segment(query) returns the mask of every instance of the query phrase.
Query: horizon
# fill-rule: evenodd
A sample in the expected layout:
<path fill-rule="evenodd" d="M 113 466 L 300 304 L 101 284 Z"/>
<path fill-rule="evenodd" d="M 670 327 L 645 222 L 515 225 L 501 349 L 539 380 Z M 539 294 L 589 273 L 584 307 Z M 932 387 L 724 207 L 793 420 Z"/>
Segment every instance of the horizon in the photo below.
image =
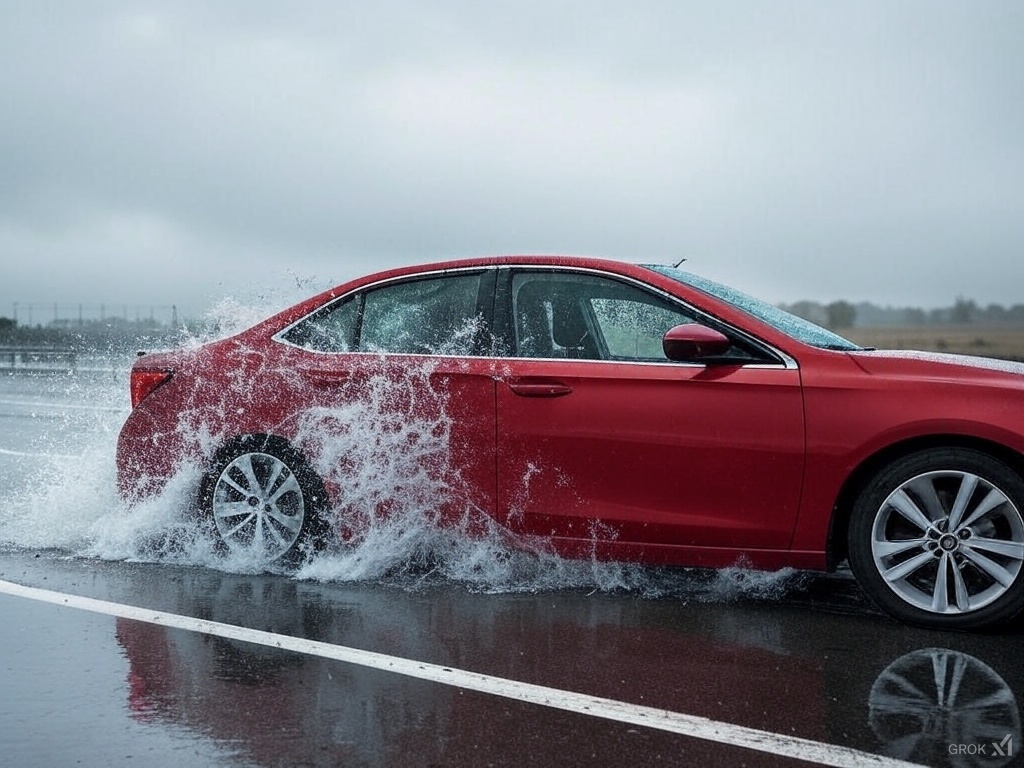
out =
<path fill-rule="evenodd" d="M 144 322 L 148 320 L 173 324 L 175 316 L 183 321 L 198 321 L 224 311 L 224 302 L 235 303 L 247 310 L 256 310 L 255 304 L 238 303 L 236 299 L 226 298 L 220 302 L 210 305 L 199 311 L 186 311 L 187 304 L 137 304 L 121 302 L 73 302 L 67 303 L 41 302 L 13 302 L 10 311 L 0 310 L 0 319 L 13 319 L 21 326 L 36 327 L 58 322 L 91 322 L 118 319 L 130 322 Z M 829 300 L 802 298 L 791 301 L 772 302 L 778 307 L 788 309 L 802 305 L 810 305 L 823 308 L 845 302 L 855 307 L 869 306 L 884 311 L 921 311 L 928 313 L 950 310 L 963 300 L 982 312 L 992 306 L 1010 310 L 1016 307 L 1024 308 L 1024 299 L 1013 304 L 980 301 L 971 296 L 959 295 L 948 303 L 926 306 L 907 303 L 884 304 L 868 299 L 837 298 Z M 312 293 L 297 295 L 294 302 L 280 305 L 278 310 L 316 294 Z M 270 310 L 265 314 L 268 318 L 275 310 Z M 265 302 L 266 295 L 258 297 Z"/>

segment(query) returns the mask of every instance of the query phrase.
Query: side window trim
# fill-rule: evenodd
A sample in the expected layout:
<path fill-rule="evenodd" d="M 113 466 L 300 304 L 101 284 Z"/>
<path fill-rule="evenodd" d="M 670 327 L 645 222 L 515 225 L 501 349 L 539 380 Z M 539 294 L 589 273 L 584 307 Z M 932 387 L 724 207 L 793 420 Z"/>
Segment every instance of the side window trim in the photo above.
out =
<path fill-rule="evenodd" d="M 366 302 L 366 295 L 373 289 L 362 289 L 355 295 L 353 300 L 358 303 L 353 335 L 352 352 L 359 352 L 361 348 L 361 343 Z"/>
<path fill-rule="evenodd" d="M 492 266 L 483 271 L 478 292 L 476 310 L 477 316 L 482 318 L 482 328 L 474 342 L 474 351 L 473 356 L 482 357 L 494 357 L 495 344 L 494 325 L 495 298 L 497 275 L 497 269 Z"/>
<path fill-rule="evenodd" d="M 512 358 L 516 357 L 516 350 L 512 301 L 512 279 L 513 269 L 503 266 L 497 269 L 493 308 L 493 332 L 495 340 L 494 349 L 494 356 Z"/>

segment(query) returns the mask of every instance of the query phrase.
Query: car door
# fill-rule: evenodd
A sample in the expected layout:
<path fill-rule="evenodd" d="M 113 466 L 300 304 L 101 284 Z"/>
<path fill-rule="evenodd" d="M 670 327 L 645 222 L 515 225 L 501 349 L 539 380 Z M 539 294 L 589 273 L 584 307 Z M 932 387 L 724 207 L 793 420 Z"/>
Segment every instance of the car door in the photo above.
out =
<path fill-rule="evenodd" d="M 282 333 L 281 340 L 292 349 L 290 365 L 306 394 L 303 414 L 296 428 L 301 442 L 320 458 L 346 511 L 363 520 L 384 514 L 410 514 L 446 521 L 472 519 L 479 513 L 493 514 L 495 499 L 495 381 L 492 369 L 489 326 L 493 302 L 494 270 L 474 269 L 417 276 L 370 287 L 338 299 Z"/>
<path fill-rule="evenodd" d="M 737 333 L 730 356 L 711 365 L 669 362 L 661 349 L 661 337 L 670 326 L 697 321 L 701 316 L 683 304 L 647 287 L 610 275 L 571 270 L 520 269 L 503 271 L 500 312 L 506 319 L 507 355 L 497 387 L 498 516 L 517 533 L 612 545 L 601 552 L 638 546 L 653 560 L 673 561 L 673 548 L 717 548 L 724 553 L 735 550 L 785 548 L 789 545 L 798 507 L 804 460 L 803 408 L 799 374 L 795 364 Z"/>

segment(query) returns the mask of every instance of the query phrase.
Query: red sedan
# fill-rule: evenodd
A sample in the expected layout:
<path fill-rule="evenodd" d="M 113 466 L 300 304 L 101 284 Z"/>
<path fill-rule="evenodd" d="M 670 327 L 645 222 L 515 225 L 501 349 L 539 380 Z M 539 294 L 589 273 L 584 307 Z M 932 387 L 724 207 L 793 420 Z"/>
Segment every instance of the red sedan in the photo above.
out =
<path fill-rule="evenodd" d="M 495 532 L 524 546 L 546 546 L 564 555 L 690 566 L 827 569 L 848 560 L 861 585 L 879 606 L 904 621 L 939 627 L 976 627 L 1005 622 L 1024 609 L 1024 366 L 974 358 L 871 351 L 739 292 L 672 267 L 559 257 L 500 257 L 402 268 L 361 278 L 307 300 L 237 335 L 196 349 L 141 356 L 131 372 L 132 411 L 119 437 L 118 460 L 121 491 L 132 500 L 157 492 L 185 467 L 198 467 L 197 510 L 224 550 L 260 561 L 296 562 L 323 544 L 338 546 L 365 535 L 381 520 L 411 514 L 479 536 Z"/>

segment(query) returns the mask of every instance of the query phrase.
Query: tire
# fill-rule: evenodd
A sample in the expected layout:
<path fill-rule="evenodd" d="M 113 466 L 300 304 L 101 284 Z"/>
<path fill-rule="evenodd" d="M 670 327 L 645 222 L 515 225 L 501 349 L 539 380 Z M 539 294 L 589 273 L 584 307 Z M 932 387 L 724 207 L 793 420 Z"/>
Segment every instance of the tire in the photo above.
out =
<path fill-rule="evenodd" d="M 902 621 L 927 627 L 951 629 L 978 629 L 1008 622 L 1024 608 L 1024 479 L 999 460 L 973 449 L 946 448 L 926 450 L 900 458 L 881 470 L 864 489 L 854 504 L 849 529 L 849 554 L 851 567 L 860 585 L 877 606 Z"/>
<path fill-rule="evenodd" d="M 274 564 L 293 565 L 308 557 L 322 542 L 326 527 L 323 516 L 327 500 L 322 482 L 304 458 L 283 439 L 264 435 L 250 435 L 233 440 L 217 452 L 201 485 L 200 506 L 205 519 L 210 523 L 222 551 L 259 565 Z"/>

